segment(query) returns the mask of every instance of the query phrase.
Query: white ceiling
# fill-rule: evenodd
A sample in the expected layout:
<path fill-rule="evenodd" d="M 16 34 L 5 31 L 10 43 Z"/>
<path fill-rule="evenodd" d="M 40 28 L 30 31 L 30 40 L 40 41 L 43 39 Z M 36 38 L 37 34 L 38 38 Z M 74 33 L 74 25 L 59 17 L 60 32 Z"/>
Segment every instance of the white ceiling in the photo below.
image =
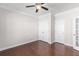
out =
<path fill-rule="evenodd" d="M 38 12 L 40 13 L 35 13 L 35 8 L 34 7 L 32 8 L 25 8 L 25 6 L 31 5 L 35 3 L 0 3 L 0 7 L 4 7 L 7 8 L 18 11 L 22 13 L 23 13 L 31 15 L 35 15 L 40 14 L 38 15 L 45 14 L 51 12 L 51 11 L 55 14 L 68 10 L 78 7 L 79 7 L 79 3 L 47 3 L 43 6 L 45 6 L 50 9 L 48 10 L 50 11 L 46 11 L 42 9 Z"/>
<path fill-rule="evenodd" d="M 49 12 L 50 11 L 46 11 L 42 9 L 37 13 L 34 11 L 36 10 L 35 7 L 27 8 L 24 6 L 33 5 L 35 4 L 33 3 L 0 3 L 0 7 L 2 7 L 13 10 L 19 11 L 19 12 L 28 14 L 33 15 L 37 15 L 38 14 L 39 15 L 44 14 Z M 48 7 L 47 8 L 49 7 L 45 4 L 44 6 Z"/>
<path fill-rule="evenodd" d="M 54 14 L 60 13 L 60 12 L 66 11 L 71 9 L 79 7 L 79 3 L 52 3 L 53 4 L 49 3 L 48 5 L 49 5 L 50 8 L 52 8 L 52 12 L 54 12 Z M 54 11 L 55 11 L 55 12 Z"/>

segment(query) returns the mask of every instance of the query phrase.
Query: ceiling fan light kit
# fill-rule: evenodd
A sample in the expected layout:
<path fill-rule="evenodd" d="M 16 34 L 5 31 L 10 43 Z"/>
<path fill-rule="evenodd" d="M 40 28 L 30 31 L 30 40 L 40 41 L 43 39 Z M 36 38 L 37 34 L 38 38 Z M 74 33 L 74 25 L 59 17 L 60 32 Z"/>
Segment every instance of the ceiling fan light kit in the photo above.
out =
<path fill-rule="evenodd" d="M 36 9 L 41 9 L 41 5 L 36 5 L 36 7 L 35 5 Z"/>

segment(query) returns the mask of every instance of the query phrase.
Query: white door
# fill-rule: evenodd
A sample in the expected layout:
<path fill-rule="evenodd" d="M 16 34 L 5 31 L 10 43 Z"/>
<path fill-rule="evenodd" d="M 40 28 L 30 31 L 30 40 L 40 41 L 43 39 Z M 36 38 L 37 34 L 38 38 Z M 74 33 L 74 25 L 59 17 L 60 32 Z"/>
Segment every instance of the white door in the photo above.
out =
<path fill-rule="evenodd" d="M 73 35 L 73 48 L 77 50 L 79 50 L 79 18 L 77 18 L 73 20 L 73 27 L 72 25 L 73 29 L 72 33 L 73 31 L 73 33 L 72 37 Z"/>
<path fill-rule="evenodd" d="M 45 14 L 40 16 L 39 17 L 39 30 L 38 28 L 39 32 L 39 40 L 41 40 L 46 42 L 51 43 L 51 15 L 49 14 Z"/>

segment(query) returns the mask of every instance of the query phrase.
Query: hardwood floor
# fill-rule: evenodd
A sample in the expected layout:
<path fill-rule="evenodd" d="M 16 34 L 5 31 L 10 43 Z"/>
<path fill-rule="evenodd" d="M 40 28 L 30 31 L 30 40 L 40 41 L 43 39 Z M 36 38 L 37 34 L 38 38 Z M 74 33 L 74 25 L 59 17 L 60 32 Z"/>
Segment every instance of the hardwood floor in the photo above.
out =
<path fill-rule="evenodd" d="M 5 50 L 0 52 L 0 56 L 79 56 L 79 51 L 74 50 L 72 47 L 66 46 L 60 43 L 55 42 L 55 43 L 51 45 L 45 42 L 41 41 L 37 41 L 33 42 L 23 45 L 13 48 Z"/>

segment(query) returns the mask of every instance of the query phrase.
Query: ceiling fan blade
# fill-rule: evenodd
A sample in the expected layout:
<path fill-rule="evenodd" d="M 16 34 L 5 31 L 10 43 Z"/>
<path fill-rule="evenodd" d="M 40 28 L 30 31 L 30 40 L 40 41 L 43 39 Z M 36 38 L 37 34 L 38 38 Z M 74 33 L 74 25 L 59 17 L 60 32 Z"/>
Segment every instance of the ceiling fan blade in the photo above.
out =
<path fill-rule="evenodd" d="M 44 10 L 48 10 L 48 8 L 42 6 L 40 7 L 44 9 Z"/>
<path fill-rule="evenodd" d="M 36 14 L 38 11 L 38 9 L 36 9 Z"/>
<path fill-rule="evenodd" d="M 46 3 L 41 3 L 41 5 L 45 4 Z"/>
<path fill-rule="evenodd" d="M 34 7 L 36 5 L 28 5 L 30 6 L 25 6 L 28 7 Z"/>

